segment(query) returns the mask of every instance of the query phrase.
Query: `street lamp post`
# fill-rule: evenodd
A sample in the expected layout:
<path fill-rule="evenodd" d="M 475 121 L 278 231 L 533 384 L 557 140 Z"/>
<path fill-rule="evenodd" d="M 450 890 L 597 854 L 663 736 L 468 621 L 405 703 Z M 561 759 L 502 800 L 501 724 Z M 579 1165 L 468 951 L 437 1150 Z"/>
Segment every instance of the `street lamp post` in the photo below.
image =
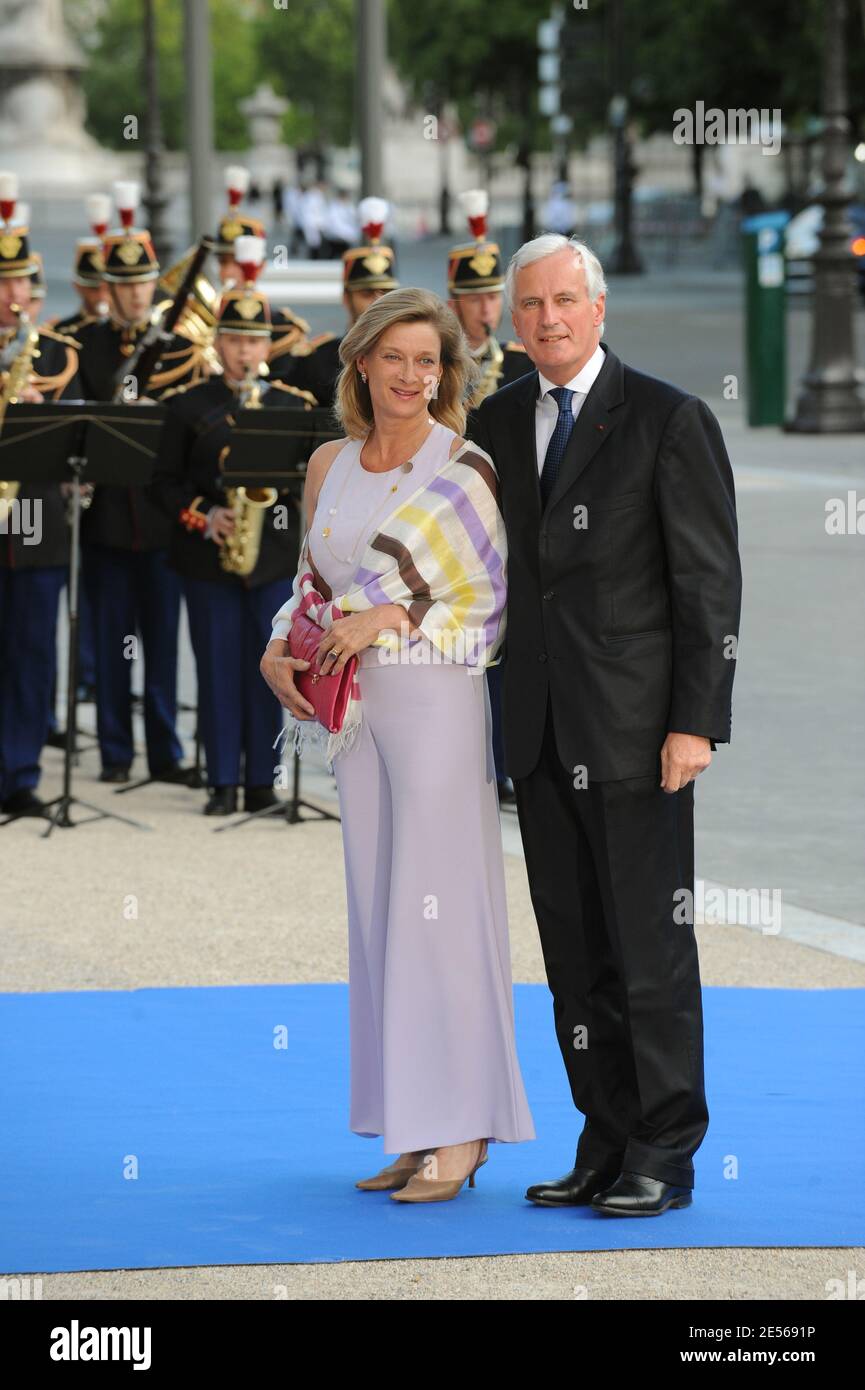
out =
<path fill-rule="evenodd" d="M 188 172 L 190 226 L 189 241 L 194 243 L 210 225 L 212 218 L 213 120 L 211 51 L 208 0 L 184 0 L 184 67 L 186 83 L 187 168 Z"/>
<path fill-rule="evenodd" d="M 628 103 L 625 97 L 617 95 L 610 101 L 610 118 L 614 133 L 614 220 L 616 240 L 607 264 L 611 272 L 619 274 L 641 274 L 645 269 L 634 242 L 632 232 L 632 195 L 634 176 L 637 172 L 631 156 L 631 144 L 626 129 Z"/>
<path fill-rule="evenodd" d="M 163 216 L 168 200 L 163 191 L 161 162 L 164 151 L 159 101 L 158 66 L 154 0 L 144 0 L 144 51 L 146 118 L 145 147 L 145 190 L 144 203 L 147 210 L 149 228 L 158 259 L 164 266 L 170 262 L 172 249 L 165 227 Z"/>
<path fill-rule="evenodd" d="M 637 172 L 632 156 L 631 142 L 627 126 L 629 103 L 626 93 L 629 89 L 626 67 L 626 40 L 622 0 L 611 0 L 609 30 L 610 56 L 610 69 L 612 92 L 609 104 L 609 119 L 613 129 L 614 203 L 615 244 L 608 260 L 608 268 L 616 274 L 642 274 L 644 266 L 633 240 L 632 231 L 632 197 L 634 178 Z"/>
<path fill-rule="evenodd" d="M 803 380 L 794 418 L 786 428 L 809 433 L 865 431 L 865 409 L 859 389 L 862 374 L 856 370 L 853 331 L 854 287 L 855 264 L 849 248 L 852 231 L 845 212 L 852 198 L 844 183 L 849 140 L 844 43 L 846 0 L 824 0 L 823 107 L 822 163 L 824 216 L 818 249 L 814 257 L 814 290 L 811 363 Z"/>
<path fill-rule="evenodd" d="M 356 59 L 355 70 L 357 125 L 359 136 L 361 171 L 361 196 L 384 196 L 383 141 L 383 92 L 386 56 L 385 10 L 383 0 L 358 0 L 356 11 Z"/>

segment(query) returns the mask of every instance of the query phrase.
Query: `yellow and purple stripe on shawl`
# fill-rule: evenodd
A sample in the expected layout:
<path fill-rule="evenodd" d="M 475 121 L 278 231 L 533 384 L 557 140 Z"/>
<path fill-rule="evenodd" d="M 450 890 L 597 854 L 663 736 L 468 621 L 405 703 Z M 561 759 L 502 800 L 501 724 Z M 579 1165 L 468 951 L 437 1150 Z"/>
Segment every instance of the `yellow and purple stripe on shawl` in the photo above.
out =
<path fill-rule="evenodd" d="M 488 459 L 465 446 L 420 492 L 398 508 L 369 542 L 369 550 L 396 562 L 387 570 L 360 568 L 355 577 L 356 586 L 338 600 L 340 607 L 352 611 L 408 598 L 408 616 L 434 642 L 436 632 L 474 629 L 481 636 L 479 665 L 501 634 L 506 595 L 504 526 L 498 504 L 496 475 Z M 429 630 L 423 629 L 423 622 L 433 609 L 438 609 Z M 383 632 L 377 644 L 387 644 L 391 639 Z"/>

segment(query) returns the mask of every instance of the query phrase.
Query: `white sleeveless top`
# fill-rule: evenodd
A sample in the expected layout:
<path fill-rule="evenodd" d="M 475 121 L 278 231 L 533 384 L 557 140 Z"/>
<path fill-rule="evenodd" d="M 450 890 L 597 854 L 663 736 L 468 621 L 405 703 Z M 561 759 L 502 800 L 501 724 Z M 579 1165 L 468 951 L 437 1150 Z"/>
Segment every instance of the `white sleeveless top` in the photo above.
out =
<path fill-rule="evenodd" d="M 384 472 L 372 472 L 361 465 L 360 455 L 364 440 L 351 439 L 339 450 L 328 469 L 318 496 L 309 536 L 309 551 L 316 568 L 335 596 L 345 593 L 350 587 L 360 566 L 367 543 L 404 499 L 432 478 L 447 461 L 457 433 L 435 420 L 426 438 L 412 458 L 413 468 L 408 474 L 400 467 Z M 380 664 L 380 648 L 366 648 L 360 654 L 360 667 Z M 410 645 L 430 645 L 426 636 L 413 640 Z M 402 647 L 409 645 L 404 637 Z M 322 534 L 327 527 L 329 535 Z"/>

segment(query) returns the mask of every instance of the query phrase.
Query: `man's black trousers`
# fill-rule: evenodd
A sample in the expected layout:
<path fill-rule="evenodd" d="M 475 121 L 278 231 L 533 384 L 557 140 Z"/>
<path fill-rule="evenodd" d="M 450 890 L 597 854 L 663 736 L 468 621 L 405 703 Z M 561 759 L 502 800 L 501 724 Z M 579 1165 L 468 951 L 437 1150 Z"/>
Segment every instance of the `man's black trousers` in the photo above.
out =
<path fill-rule="evenodd" d="M 574 1162 L 599 1170 L 633 1171 L 685 1187 L 694 1187 L 693 1156 L 709 1127 L 704 1085 L 701 983 L 693 921 L 694 869 L 694 782 L 672 795 L 660 789 L 659 775 L 592 784 L 577 790 L 556 749 L 551 706 L 548 702 L 542 751 L 533 772 L 514 781 L 529 882 L 553 1003 L 556 1030 L 575 1105 L 585 1118 Z"/>

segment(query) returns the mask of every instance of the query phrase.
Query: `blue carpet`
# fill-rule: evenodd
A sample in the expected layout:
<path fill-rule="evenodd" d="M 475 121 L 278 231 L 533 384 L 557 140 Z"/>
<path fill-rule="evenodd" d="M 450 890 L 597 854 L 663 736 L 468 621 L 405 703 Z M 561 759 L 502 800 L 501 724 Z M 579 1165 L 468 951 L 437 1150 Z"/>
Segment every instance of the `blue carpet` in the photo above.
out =
<path fill-rule="evenodd" d="M 573 1109 L 553 1031 L 550 996 L 545 986 L 518 985 L 515 990 L 518 1049 L 538 1138 L 520 1145 L 490 1144 L 490 1161 L 454 1201 L 417 1207 L 397 1205 L 384 1193 L 359 1193 L 353 1181 L 383 1166 L 382 1141 L 350 1134 L 348 1118 L 347 986 L 335 984 L 0 995 L 3 1070 L 0 1157 L 0 1270 L 15 1273 L 180 1266 L 310 1262 L 604 1249 L 689 1247 L 846 1246 L 865 1244 L 865 1215 L 860 1198 L 865 1154 L 864 990 L 706 989 L 706 1068 L 711 1127 L 697 1155 L 695 1205 L 654 1219 L 613 1219 L 583 1209 L 553 1210 L 532 1206 L 523 1196 L 526 1185 L 569 1169 L 581 1120 Z M 282 1028 L 287 1046 L 273 1046 Z"/>

